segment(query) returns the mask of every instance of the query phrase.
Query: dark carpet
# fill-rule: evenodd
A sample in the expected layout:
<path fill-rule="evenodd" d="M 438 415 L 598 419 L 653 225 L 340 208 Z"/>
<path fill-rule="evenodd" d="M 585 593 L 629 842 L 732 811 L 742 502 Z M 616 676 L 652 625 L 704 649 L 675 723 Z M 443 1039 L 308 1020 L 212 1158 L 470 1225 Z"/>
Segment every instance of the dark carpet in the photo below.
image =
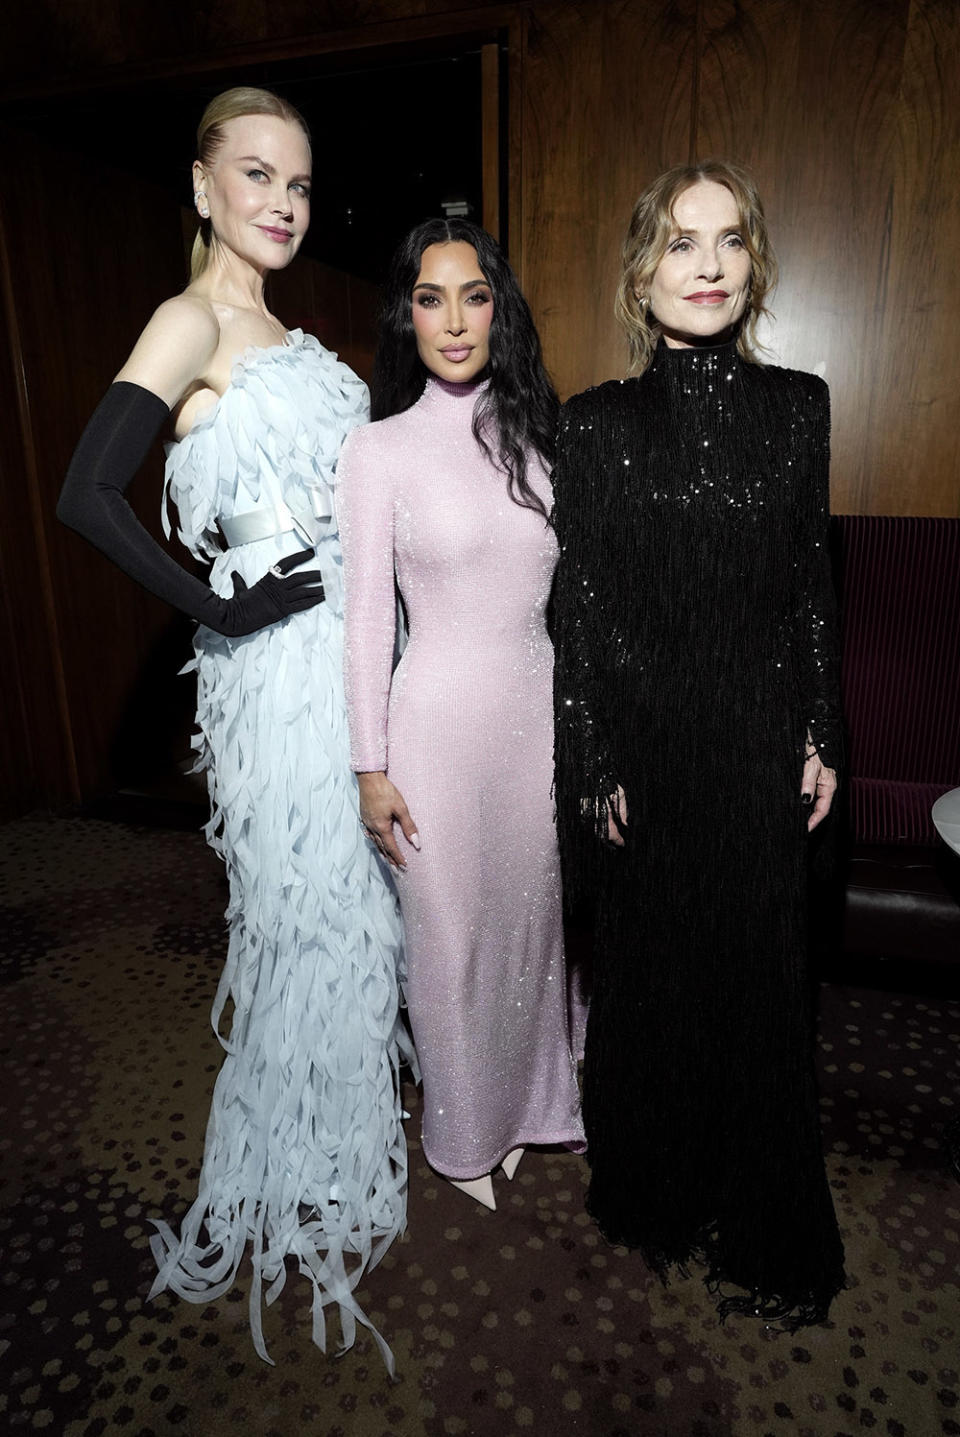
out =
<path fill-rule="evenodd" d="M 662 1288 L 634 1254 L 606 1246 L 582 1210 L 585 1162 L 565 1153 L 529 1153 L 512 1184 L 497 1178 L 498 1213 L 487 1213 L 431 1174 L 419 1149 L 416 1092 L 407 1089 L 411 1167 L 408 1234 L 364 1282 L 360 1298 L 394 1348 L 399 1375 L 389 1382 L 372 1341 L 363 1337 L 345 1358 L 326 1357 L 310 1345 L 308 1289 L 294 1271 L 264 1324 L 275 1367 L 255 1357 L 247 1329 L 245 1282 L 218 1304 L 191 1307 L 165 1294 L 148 1305 L 150 1217 L 176 1222 L 194 1194 L 209 1098 L 220 1055 L 207 1018 L 225 946 L 223 872 L 198 835 L 91 820 L 32 817 L 0 828 L 0 913 L 2 917 L 2 1162 L 0 1166 L 0 1423 L 5 1431 L 85 1437 L 122 1431 L 132 1437 L 247 1437 L 491 1437 L 515 1433 L 594 1437 L 849 1437 L 866 1432 L 896 1437 L 960 1434 L 960 1186 L 950 1169 L 943 1132 L 960 1111 L 960 1002 L 832 984 L 822 990 L 819 1055 L 824 1142 L 848 1257 L 849 1284 L 824 1325 L 790 1336 L 739 1317 L 721 1327 L 698 1273 Z"/>

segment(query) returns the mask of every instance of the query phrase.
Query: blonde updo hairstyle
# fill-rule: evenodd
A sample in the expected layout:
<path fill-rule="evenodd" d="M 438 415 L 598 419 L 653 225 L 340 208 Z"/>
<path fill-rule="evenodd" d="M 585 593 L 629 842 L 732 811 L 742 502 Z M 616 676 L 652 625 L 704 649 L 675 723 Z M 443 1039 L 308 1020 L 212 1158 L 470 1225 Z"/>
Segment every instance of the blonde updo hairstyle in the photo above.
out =
<path fill-rule="evenodd" d="M 210 101 L 203 113 L 197 131 L 197 158 L 205 171 L 211 168 L 226 137 L 224 127 L 229 121 L 251 115 L 267 115 L 298 124 L 302 130 L 309 149 L 310 135 L 306 121 L 296 108 L 273 92 L 256 87 L 238 86 L 223 92 Z M 194 242 L 191 255 L 191 281 L 196 280 L 204 271 L 209 261 L 211 240 L 211 219 L 201 217 L 199 229 Z"/>
<path fill-rule="evenodd" d="M 622 271 L 615 302 L 615 315 L 627 334 L 629 353 L 629 374 L 640 374 L 649 366 L 662 331 L 646 300 L 649 285 L 677 228 L 672 209 L 683 192 L 701 181 L 717 182 L 729 190 L 737 203 L 741 236 L 751 260 L 751 279 L 747 305 L 737 331 L 737 347 L 744 360 L 759 363 L 756 329 L 761 316 L 769 313 L 765 302 L 777 281 L 777 264 L 768 234 L 762 205 L 753 178 L 744 168 L 727 161 L 709 159 L 690 165 L 675 166 L 662 174 L 645 189 L 636 202 L 622 250 Z"/>

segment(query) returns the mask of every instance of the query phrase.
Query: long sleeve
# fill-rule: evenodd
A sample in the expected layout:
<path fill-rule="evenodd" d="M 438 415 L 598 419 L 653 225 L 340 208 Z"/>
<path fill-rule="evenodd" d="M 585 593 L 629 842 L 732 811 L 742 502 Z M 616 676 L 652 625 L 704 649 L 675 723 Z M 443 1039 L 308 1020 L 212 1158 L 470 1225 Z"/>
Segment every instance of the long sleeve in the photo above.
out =
<path fill-rule="evenodd" d="M 842 732 L 838 677 L 839 651 L 835 598 L 829 559 L 829 486 L 830 418 L 829 393 L 825 384 L 810 375 L 803 378 L 811 384 L 809 434 L 802 461 L 801 513 L 798 534 L 797 594 L 793 619 L 792 641 L 795 652 L 800 696 L 804 718 L 811 738 L 825 766 L 839 768 L 842 755 Z"/>
<path fill-rule="evenodd" d="M 591 407 L 580 397 L 567 403 L 561 412 L 554 483 L 554 524 L 560 549 L 553 604 L 555 651 L 555 785 L 558 831 L 564 863 L 565 892 L 571 904 L 593 891 L 595 873 L 607 827 L 606 798 L 616 790 L 617 782 L 606 720 L 606 688 L 603 675 L 604 629 L 602 590 L 604 549 L 602 529 L 606 512 L 603 500 L 598 406 Z"/>
<path fill-rule="evenodd" d="M 352 431 L 345 444 L 338 465 L 338 509 L 344 565 L 345 605 L 345 678 L 352 765 L 355 772 L 386 771 L 388 758 L 387 720 L 394 650 L 396 613 L 394 567 L 394 500 L 388 467 L 377 454 L 376 425 Z"/>

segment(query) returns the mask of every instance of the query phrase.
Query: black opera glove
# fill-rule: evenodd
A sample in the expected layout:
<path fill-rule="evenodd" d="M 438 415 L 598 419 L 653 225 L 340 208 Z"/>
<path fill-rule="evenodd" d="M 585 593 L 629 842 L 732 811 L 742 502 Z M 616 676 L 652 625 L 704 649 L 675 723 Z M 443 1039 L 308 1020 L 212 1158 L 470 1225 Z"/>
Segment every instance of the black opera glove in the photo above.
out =
<path fill-rule="evenodd" d="M 209 619 L 203 621 L 218 632 L 230 637 L 248 634 L 295 613 L 310 609 L 324 599 L 321 571 L 308 570 L 288 576 L 289 572 L 314 556 L 313 549 L 284 556 L 252 587 L 248 587 L 238 571 L 231 572 L 235 592 L 232 598 L 218 600 L 224 609 L 216 624 Z"/>
<path fill-rule="evenodd" d="M 224 599 L 176 562 L 142 526 L 123 495 L 169 415 L 168 406 L 150 390 L 123 380 L 111 385 L 91 418 L 74 452 L 57 506 L 57 517 L 84 537 L 152 593 L 217 632 L 232 637 L 248 634 L 323 601 L 322 576 L 317 569 L 289 575 L 289 571 L 313 556 L 312 549 L 286 556 L 249 589 L 238 573 L 233 573 L 234 596 Z"/>

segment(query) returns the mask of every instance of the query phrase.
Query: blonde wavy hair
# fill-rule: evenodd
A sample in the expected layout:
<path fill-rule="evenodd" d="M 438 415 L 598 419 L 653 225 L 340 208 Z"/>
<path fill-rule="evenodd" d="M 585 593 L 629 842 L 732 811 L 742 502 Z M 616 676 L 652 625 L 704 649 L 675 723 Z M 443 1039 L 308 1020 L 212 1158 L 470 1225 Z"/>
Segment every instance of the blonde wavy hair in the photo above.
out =
<path fill-rule="evenodd" d="M 743 168 L 729 161 L 708 159 L 689 165 L 678 165 L 666 171 L 645 188 L 635 205 L 621 253 L 622 269 L 615 302 L 615 313 L 628 338 L 630 374 L 640 374 L 648 367 L 660 337 L 660 325 L 640 297 L 647 289 L 677 227 L 672 210 L 681 194 L 700 181 L 714 181 L 728 189 L 737 203 L 742 240 L 751 260 L 751 280 L 747 306 L 737 332 L 737 348 L 745 360 L 760 364 L 756 331 L 760 317 L 769 313 L 765 303 L 777 280 L 777 264 L 769 237 L 762 204 L 753 177 Z"/>
<path fill-rule="evenodd" d="M 224 127 L 231 120 L 252 115 L 268 115 L 300 125 L 309 148 L 310 136 L 306 121 L 295 107 L 271 91 L 255 87 L 238 86 L 223 92 L 212 99 L 204 111 L 197 130 L 197 159 L 205 170 L 211 168 L 226 137 Z M 191 255 L 190 276 L 191 282 L 200 277 L 209 262 L 211 239 L 211 221 L 201 218 Z"/>

